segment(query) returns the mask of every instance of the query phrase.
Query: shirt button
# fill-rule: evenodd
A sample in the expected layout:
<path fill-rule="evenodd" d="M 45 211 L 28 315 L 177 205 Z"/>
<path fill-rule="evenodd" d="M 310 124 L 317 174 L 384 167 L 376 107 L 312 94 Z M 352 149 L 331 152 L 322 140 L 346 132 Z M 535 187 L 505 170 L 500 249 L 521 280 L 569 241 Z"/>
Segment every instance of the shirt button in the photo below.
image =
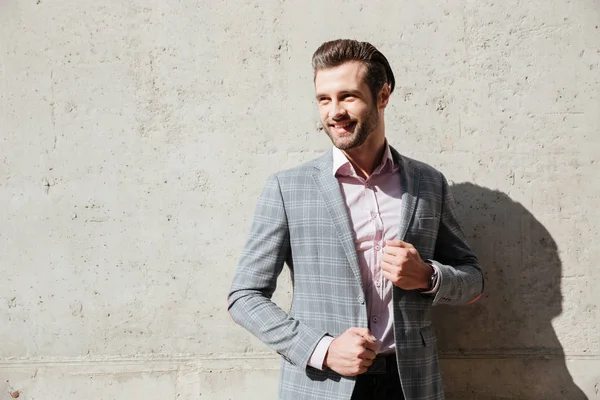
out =
<path fill-rule="evenodd" d="M 359 295 L 357 298 L 357 299 L 360 304 L 364 304 L 364 299 L 362 295 Z"/>
<path fill-rule="evenodd" d="M 380 287 L 381 284 L 379 280 L 377 280 L 376 282 L 375 280 L 375 285 L 376 287 Z"/>
<path fill-rule="evenodd" d="M 380 250 L 380 246 L 379 245 L 375 245 L 375 247 L 374 247 L 376 251 L 379 251 Z"/>
<path fill-rule="evenodd" d="M 371 212 L 371 216 L 374 220 L 377 216 L 377 213 L 373 212 Z"/>
<path fill-rule="evenodd" d="M 372 319 L 373 322 L 376 323 L 380 320 L 379 319 L 377 316 L 374 316 Z"/>

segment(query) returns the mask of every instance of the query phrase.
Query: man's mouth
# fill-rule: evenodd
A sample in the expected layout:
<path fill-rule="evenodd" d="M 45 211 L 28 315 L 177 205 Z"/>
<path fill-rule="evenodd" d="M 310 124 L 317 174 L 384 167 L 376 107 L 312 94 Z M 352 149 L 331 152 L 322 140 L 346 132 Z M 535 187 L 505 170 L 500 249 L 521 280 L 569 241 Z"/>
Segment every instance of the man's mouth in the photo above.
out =
<path fill-rule="evenodd" d="M 329 125 L 337 132 L 335 133 L 346 133 L 352 130 L 356 124 L 356 121 L 346 120 L 345 121 L 334 122 L 334 123 Z"/>

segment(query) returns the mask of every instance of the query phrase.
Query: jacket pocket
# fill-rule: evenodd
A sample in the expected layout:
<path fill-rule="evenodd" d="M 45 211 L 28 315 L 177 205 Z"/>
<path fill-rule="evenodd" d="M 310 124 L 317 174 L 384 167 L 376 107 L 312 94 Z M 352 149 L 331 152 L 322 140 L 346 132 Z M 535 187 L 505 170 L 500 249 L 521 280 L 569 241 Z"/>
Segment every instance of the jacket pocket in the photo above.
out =
<path fill-rule="evenodd" d="M 425 230 L 429 232 L 435 231 L 437 232 L 439 224 L 439 218 L 438 218 L 434 216 L 416 216 L 415 220 L 417 229 L 421 230 Z"/>

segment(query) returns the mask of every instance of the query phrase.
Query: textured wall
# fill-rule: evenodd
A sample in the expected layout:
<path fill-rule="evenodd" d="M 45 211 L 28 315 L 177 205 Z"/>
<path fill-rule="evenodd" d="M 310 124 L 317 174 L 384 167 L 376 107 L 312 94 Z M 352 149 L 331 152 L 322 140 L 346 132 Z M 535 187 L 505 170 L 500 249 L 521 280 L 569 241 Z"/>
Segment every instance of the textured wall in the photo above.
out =
<path fill-rule="evenodd" d="M 436 314 L 448 399 L 600 399 L 600 269 L 597 264 L 600 211 L 600 3 L 596 0 L 446 1 L 248 1 L 135 0 L 0 0 L 0 391 L 0 398 L 41 399 L 275 399 L 278 358 L 230 320 L 225 310 L 226 293 L 252 217 L 255 201 L 268 174 L 317 156 L 330 146 L 318 129 L 309 56 L 322 41 L 342 36 L 370 40 L 389 57 L 399 85 L 387 113 L 388 138 L 402 152 L 441 168 L 453 183 L 465 228 L 486 269 L 488 281 L 486 299 L 470 308 L 440 308 Z M 289 304 L 289 281 L 283 276 L 276 301 Z"/>

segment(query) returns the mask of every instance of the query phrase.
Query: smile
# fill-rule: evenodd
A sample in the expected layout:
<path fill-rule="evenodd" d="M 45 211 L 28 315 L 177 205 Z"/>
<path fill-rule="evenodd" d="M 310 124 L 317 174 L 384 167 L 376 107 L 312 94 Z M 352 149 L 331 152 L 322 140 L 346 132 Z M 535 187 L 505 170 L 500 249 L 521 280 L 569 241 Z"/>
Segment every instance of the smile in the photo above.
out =
<path fill-rule="evenodd" d="M 336 129 L 345 129 L 350 127 L 354 125 L 356 123 L 353 121 L 343 121 L 330 125 Z"/>

